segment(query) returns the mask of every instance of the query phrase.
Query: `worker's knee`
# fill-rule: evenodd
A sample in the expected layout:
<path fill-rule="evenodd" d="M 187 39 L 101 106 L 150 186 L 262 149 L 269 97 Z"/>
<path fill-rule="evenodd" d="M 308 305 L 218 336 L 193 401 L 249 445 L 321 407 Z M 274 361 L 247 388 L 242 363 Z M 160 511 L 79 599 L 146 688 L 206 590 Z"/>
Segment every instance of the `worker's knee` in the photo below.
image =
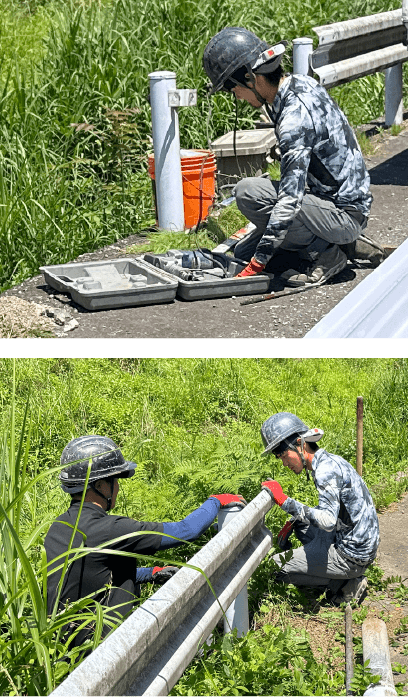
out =
<path fill-rule="evenodd" d="M 239 181 L 235 188 L 235 196 L 238 209 L 245 215 L 245 212 L 258 207 L 259 193 L 256 178 L 246 178 Z"/>
<path fill-rule="evenodd" d="M 267 220 L 277 200 L 279 183 L 263 177 L 250 177 L 241 180 L 236 186 L 234 191 L 238 208 L 246 215 L 253 213 L 262 217 L 266 216 Z"/>

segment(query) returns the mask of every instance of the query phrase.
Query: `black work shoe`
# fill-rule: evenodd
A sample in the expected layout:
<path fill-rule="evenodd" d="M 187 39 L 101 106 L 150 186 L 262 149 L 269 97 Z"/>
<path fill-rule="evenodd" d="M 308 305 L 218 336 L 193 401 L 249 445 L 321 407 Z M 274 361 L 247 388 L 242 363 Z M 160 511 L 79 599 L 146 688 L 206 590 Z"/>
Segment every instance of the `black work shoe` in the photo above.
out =
<path fill-rule="evenodd" d="M 384 248 L 378 243 L 372 240 L 366 234 L 361 234 L 354 242 L 342 245 L 340 245 L 340 249 L 344 252 L 350 261 L 369 261 L 372 267 L 375 268 L 379 266 L 382 261 L 386 258 L 387 254 Z"/>
<path fill-rule="evenodd" d="M 337 595 L 333 598 L 333 602 L 337 605 L 339 605 L 344 602 L 347 603 L 354 600 L 358 603 L 361 601 L 368 585 L 368 581 L 365 575 L 357 578 L 349 580 L 340 590 Z"/>
<path fill-rule="evenodd" d="M 291 268 L 280 276 L 290 286 L 321 285 L 344 269 L 347 263 L 347 255 L 340 249 L 338 245 L 333 244 L 324 251 L 307 271 L 302 273 Z"/>

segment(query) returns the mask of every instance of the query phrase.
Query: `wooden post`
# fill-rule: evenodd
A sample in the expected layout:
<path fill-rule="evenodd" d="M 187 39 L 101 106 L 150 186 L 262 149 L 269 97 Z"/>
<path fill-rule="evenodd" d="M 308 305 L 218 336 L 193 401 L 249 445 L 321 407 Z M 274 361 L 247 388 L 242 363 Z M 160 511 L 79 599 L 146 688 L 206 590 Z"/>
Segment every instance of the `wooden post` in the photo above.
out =
<path fill-rule="evenodd" d="M 362 475 L 363 449 L 363 397 L 359 396 L 357 399 L 357 427 L 356 450 L 356 466 L 357 472 L 361 477 Z"/>

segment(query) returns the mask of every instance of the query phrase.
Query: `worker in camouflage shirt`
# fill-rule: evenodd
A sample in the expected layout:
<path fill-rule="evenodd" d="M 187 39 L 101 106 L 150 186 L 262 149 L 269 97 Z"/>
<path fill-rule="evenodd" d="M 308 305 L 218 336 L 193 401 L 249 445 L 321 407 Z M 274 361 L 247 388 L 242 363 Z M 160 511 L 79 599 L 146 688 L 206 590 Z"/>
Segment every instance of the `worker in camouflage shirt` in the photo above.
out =
<path fill-rule="evenodd" d="M 346 117 L 324 89 L 313 78 L 302 75 L 285 75 L 280 65 L 287 41 L 271 47 L 247 29 L 228 26 L 211 39 L 204 52 L 203 65 L 212 82 L 212 91 L 224 90 L 233 92 L 238 99 L 245 100 L 255 107 L 264 107 L 274 127 L 281 161 L 281 181 L 272 181 L 268 178 L 252 177 L 241 180 L 234 190 L 239 210 L 256 226 L 253 232 L 236 245 L 234 255 L 250 263 L 238 276 L 249 276 L 263 271 L 278 249 L 297 253 L 300 268 L 287 270 L 281 275 L 288 285 L 295 286 L 324 282 L 344 268 L 348 258 L 369 259 L 375 267 L 384 259 L 384 250 L 363 235 L 371 205 L 370 181 L 360 149 Z"/>
<path fill-rule="evenodd" d="M 317 507 L 310 507 L 286 495 L 277 481 L 265 481 L 262 486 L 269 491 L 275 501 L 284 511 L 292 516 L 278 534 L 278 544 L 283 551 L 291 549 L 290 536 L 293 532 L 303 545 L 294 550 L 292 558 L 286 562 L 277 575 L 276 580 L 297 585 L 321 587 L 328 590 L 337 604 L 353 599 L 360 600 L 367 586 L 367 580 L 363 573 L 375 558 L 379 542 L 379 524 L 373 501 L 365 483 L 352 466 L 343 458 L 318 448 L 317 441 L 324 435 L 321 429 L 311 429 L 295 415 L 287 412 L 280 412 L 272 416 L 263 424 L 261 432 L 265 448 L 264 455 L 274 455 L 296 474 L 300 474 L 305 468 L 308 478 L 311 473 L 319 499 Z M 280 554 L 273 557 L 277 563 L 281 564 Z"/>

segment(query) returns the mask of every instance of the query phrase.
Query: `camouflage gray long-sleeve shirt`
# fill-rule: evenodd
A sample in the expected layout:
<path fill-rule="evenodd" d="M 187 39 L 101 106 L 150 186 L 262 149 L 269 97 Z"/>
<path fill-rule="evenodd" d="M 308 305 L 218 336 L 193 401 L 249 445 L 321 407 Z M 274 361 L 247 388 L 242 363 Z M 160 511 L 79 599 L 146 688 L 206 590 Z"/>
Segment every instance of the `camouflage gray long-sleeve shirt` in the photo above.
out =
<path fill-rule="evenodd" d="M 370 190 L 370 181 L 363 157 L 353 132 L 344 114 L 322 86 L 310 76 L 291 75 L 286 77 L 278 91 L 274 101 L 267 108 L 274 126 L 277 140 L 281 153 L 281 177 L 277 202 L 274 208 L 265 233 L 258 244 L 255 257 L 264 260 L 272 256 L 274 250 L 284 238 L 289 225 L 300 209 L 306 186 L 312 194 L 331 201 L 339 208 L 354 210 L 368 216 L 372 201 Z"/>
<path fill-rule="evenodd" d="M 314 457 L 312 463 L 312 475 L 319 497 L 318 507 L 311 508 L 291 498 L 287 498 L 281 508 L 301 522 L 308 523 L 329 532 L 336 530 L 335 546 L 347 557 L 360 563 L 370 563 L 375 557 L 379 542 L 379 523 L 372 499 L 367 487 L 363 480 L 349 463 L 339 456 L 327 452 L 319 448 Z"/>

